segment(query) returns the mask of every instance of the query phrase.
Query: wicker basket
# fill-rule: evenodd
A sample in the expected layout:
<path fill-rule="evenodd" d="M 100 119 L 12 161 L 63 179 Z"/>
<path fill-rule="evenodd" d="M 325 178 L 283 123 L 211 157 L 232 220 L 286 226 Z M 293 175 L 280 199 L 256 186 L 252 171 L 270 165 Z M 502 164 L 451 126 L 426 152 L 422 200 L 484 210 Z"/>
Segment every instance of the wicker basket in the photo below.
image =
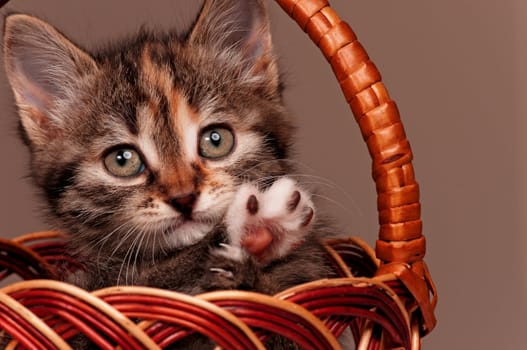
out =
<path fill-rule="evenodd" d="M 75 268 L 76 262 L 64 252 L 64 238 L 59 232 L 40 232 L 9 240 L 0 239 L 0 281 L 15 273 L 27 281 L 14 283 L 0 290 L 0 329 L 13 339 L 6 349 L 71 349 L 65 341 L 81 331 L 103 349 L 157 349 L 171 345 L 195 332 L 202 333 L 225 349 L 264 349 L 262 342 L 271 335 L 278 334 L 290 338 L 305 349 L 341 349 L 337 339 L 347 328 L 351 329 L 358 349 L 419 349 L 422 337 L 435 327 L 434 311 L 437 295 L 424 260 L 425 244 L 420 217 L 419 188 L 414 177 L 411 151 L 395 104 L 388 95 L 379 73 L 347 23 L 341 20 L 325 0 L 276 0 L 318 46 L 330 64 L 357 121 L 373 161 L 373 177 L 377 187 L 380 230 L 375 252 L 356 238 L 326 241 L 327 256 L 341 278 L 321 280 L 298 286 L 274 296 L 238 291 L 218 291 L 193 297 L 175 292 L 143 287 L 114 287 L 90 293 L 76 287 L 53 280 L 65 269 Z"/>

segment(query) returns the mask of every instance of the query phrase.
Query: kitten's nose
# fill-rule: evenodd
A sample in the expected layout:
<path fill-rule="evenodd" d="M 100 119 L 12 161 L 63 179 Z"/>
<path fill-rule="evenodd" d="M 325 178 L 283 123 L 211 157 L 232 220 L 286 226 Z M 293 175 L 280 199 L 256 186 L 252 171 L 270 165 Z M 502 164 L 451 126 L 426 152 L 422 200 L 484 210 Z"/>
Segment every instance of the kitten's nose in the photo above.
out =
<path fill-rule="evenodd" d="M 194 193 L 187 194 L 175 197 L 169 200 L 169 202 L 176 210 L 182 214 L 187 218 L 190 218 L 195 203 L 198 195 Z"/>

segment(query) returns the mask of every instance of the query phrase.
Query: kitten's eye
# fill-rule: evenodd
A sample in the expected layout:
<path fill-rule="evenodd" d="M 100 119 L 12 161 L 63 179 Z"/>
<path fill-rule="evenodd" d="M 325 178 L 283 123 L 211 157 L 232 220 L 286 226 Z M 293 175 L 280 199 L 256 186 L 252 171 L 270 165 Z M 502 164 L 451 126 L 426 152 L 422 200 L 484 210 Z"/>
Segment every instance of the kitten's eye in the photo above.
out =
<path fill-rule="evenodd" d="M 138 152 L 131 148 L 123 148 L 112 151 L 104 158 L 104 163 L 108 171 L 113 175 L 119 177 L 130 177 L 135 176 L 143 172 L 145 168 L 145 166 Z"/>
<path fill-rule="evenodd" d="M 216 159 L 224 157 L 231 153 L 234 147 L 234 136 L 231 130 L 224 127 L 218 127 L 209 128 L 202 132 L 199 142 L 199 153 L 202 157 L 212 159 Z"/>

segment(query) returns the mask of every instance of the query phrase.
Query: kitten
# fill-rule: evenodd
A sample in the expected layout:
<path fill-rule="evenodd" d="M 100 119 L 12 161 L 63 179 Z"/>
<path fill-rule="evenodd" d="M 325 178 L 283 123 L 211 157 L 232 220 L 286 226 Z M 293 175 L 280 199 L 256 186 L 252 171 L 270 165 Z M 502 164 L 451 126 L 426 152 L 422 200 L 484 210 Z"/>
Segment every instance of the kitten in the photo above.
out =
<path fill-rule="evenodd" d="M 295 172 L 289 160 L 293 127 L 282 100 L 279 74 L 272 46 L 267 16 L 262 0 L 207 0 L 188 34 L 156 33 L 143 30 L 136 36 L 91 54 L 74 44 L 50 25 L 34 17 L 17 14 L 6 17 L 4 40 L 5 67 L 18 107 L 22 137 L 30 149 L 32 178 L 46 199 L 47 215 L 52 225 L 70 236 L 69 249 L 86 268 L 69 277 L 70 281 L 90 290 L 117 284 L 137 284 L 164 288 L 194 294 L 209 290 L 231 288 L 251 290 L 272 294 L 297 284 L 329 276 L 319 240 L 326 231 L 315 211 L 309 193 L 288 175 Z"/>

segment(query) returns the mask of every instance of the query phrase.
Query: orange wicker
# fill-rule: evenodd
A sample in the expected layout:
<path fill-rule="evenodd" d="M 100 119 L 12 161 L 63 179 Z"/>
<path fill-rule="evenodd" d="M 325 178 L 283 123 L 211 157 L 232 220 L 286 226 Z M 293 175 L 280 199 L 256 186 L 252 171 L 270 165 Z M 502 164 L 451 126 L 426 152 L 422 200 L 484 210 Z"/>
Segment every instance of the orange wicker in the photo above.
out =
<path fill-rule="evenodd" d="M 391 100 L 381 80 L 380 74 L 347 23 L 341 20 L 326 0 L 276 0 L 310 37 L 328 60 L 357 121 L 373 161 L 373 177 L 377 187 L 380 230 L 375 252 L 358 239 L 342 239 L 325 242 L 328 256 L 340 278 L 318 281 L 298 286 L 274 296 L 238 291 L 218 291 L 193 297 L 175 292 L 143 287 L 114 287 L 89 293 L 74 286 L 52 280 L 65 271 L 76 268 L 76 262 L 64 251 L 64 237 L 58 232 L 35 233 L 11 240 L 0 239 L 0 281 L 14 273 L 27 281 L 9 284 L 0 291 L 0 331 L 9 334 L 12 340 L 6 349 L 71 349 L 66 341 L 80 332 L 85 334 L 102 349 L 156 349 L 171 346 L 196 331 L 212 339 L 219 347 L 227 349 L 264 349 L 263 342 L 269 335 L 278 334 L 291 339 L 305 349 L 341 349 L 338 339 L 348 327 L 354 336 L 357 349 L 420 349 L 422 337 L 432 330 L 436 321 L 434 315 L 437 294 L 423 258 L 425 253 L 425 244 L 420 217 L 419 188 L 414 176 L 411 149 L 403 128 L 395 102 Z"/>

